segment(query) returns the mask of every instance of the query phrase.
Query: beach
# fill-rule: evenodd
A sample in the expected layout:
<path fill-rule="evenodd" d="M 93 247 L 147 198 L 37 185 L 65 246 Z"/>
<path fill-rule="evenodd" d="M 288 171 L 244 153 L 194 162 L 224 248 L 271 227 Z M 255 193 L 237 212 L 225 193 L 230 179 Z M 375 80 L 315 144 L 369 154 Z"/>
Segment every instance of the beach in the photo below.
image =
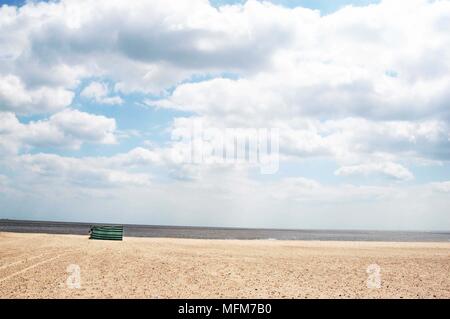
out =
<path fill-rule="evenodd" d="M 123 241 L 107 241 L 89 240 L 88 236 L 76 235 L 34 234 L 2 232 L 0 236 L 0 298 L 450 298 L 450 242 L 390 242 L 249 240 L 178 239 L 167 238 L 137 238 L 125 237 Z"/>

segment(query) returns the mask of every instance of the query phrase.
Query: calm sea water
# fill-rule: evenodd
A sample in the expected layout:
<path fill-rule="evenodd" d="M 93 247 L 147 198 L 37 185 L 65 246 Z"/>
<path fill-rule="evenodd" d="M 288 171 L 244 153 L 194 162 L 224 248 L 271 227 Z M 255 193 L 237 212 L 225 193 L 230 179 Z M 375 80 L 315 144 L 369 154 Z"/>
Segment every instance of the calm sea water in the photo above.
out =
<path fill-rule="evenodd" d="M 213 239 L 251 239 L 255 240 L 260 239 L 285 240 L 326 240 L 349 241 L 396 241 L 419 242 L 450 242 L 450 232 L 425 232 L 391 231 L 325 230 L 296 230 L 274 229 L 219 228 L 213 227 L 190 227 L 168 226 L 132 225 L 124 225 L 124 235 L 134 237 L 159 237 L 182 238 Z M 90 226 L 95 224 L 87 223 L 56 222 L 4 220 L 0 220 L 0 232 L 44 233 L 57 234 L 74 234 L 87 235 L 89 230 Z"/>

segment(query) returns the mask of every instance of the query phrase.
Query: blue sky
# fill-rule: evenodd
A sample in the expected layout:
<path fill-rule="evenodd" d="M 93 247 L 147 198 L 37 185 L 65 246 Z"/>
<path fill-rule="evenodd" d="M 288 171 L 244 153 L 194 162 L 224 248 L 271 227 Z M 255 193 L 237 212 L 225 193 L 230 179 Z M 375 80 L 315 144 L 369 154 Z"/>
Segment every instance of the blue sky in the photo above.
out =
<path fill-rule="evenodd" d="M 446 17 L 450 16 L 448 2 L 336 1 L 211 1 L 175 2 L 170 5 L 150 0 L 131 5 L 124 2 L 109 8 L 106 1 L 56 3 L 51 8 L 44 2 L 31 6 L 19 1 L 2 1 L 9 5 L 23 5 L 20 10 L 3 7 L 0 12 L 4 24 L 0 30 L 0 152 L 0 202 L 4 208 L 0 217 L 11 218 L 122 222 L 156 224 L 264 227 L 390 229 L 450 229 L 450 220 L 447 209 L 450 199 L 450 152 L 448 62 L 429 56 L 449 57 Z M 250 163 L 247 156 L 238 164 L 179 161 L 178 154 L 195 153 L 198 147 L 186 138 L 196 122 L 222 133 L 227 129 L 279 129 L 278 169 L 270 174 L 262 174 L 261 163 Z M 215 140 L 206 145 L 218 146 Z"/>

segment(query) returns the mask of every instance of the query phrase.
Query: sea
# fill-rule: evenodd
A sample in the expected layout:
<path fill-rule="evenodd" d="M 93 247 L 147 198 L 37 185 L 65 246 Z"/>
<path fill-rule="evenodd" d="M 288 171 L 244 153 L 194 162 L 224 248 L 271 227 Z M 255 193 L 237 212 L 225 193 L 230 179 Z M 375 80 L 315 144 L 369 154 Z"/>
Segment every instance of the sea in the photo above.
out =
<path fill-rule="evenodd" d="M 240 240 L 308 240 L 331 241 L 377 241 L 400 242 L 450 242 L 450 231 L 431 231 L 427 232 L 407 231 L 384 231 L 362 230 L 322 230 L 300 229 L 270 229 L 248 228 L 206 227 L 144 225 L 124 224 L 124 237 L 135 237 L 181 238 L 200 239 L 217 239 Z M 101 225 L 97 223 L 63 222 L 47 221 L 36 221 L 20 220 L 0 219 L 0 232 L 37 233 L 88 235 L 91 225 Z M 100 224 L 103 225 L 112 225 L 110 224 Z"/>

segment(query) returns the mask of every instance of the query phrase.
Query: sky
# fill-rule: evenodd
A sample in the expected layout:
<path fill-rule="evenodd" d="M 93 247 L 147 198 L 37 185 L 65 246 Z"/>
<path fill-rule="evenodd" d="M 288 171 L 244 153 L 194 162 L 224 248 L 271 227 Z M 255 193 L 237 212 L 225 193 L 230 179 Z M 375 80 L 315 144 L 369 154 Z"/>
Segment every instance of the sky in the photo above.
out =
<path fill-rule="evenodd" d="M 306 0 L 242 1 L 236 0 L 144 1 L 68 0 L 64 1 L 0 1 L 0 185 L 0 218 L 149 224 L 322 229 L 437 230 L 450 230 L 450 8 L 450 1 L 400 0 L 372 1 L 314 1 Z M 254 131 L 268 146 L 266 153 L 259 147 L 256 161 L 250 160 L 250 139 L 244 147 L 245 155 L 237 153 L 231 161 L 222 160 L 221 146 L 237 146 L 238 137 Z M 200 153 L 202 158 L 186 156 Z"/>

